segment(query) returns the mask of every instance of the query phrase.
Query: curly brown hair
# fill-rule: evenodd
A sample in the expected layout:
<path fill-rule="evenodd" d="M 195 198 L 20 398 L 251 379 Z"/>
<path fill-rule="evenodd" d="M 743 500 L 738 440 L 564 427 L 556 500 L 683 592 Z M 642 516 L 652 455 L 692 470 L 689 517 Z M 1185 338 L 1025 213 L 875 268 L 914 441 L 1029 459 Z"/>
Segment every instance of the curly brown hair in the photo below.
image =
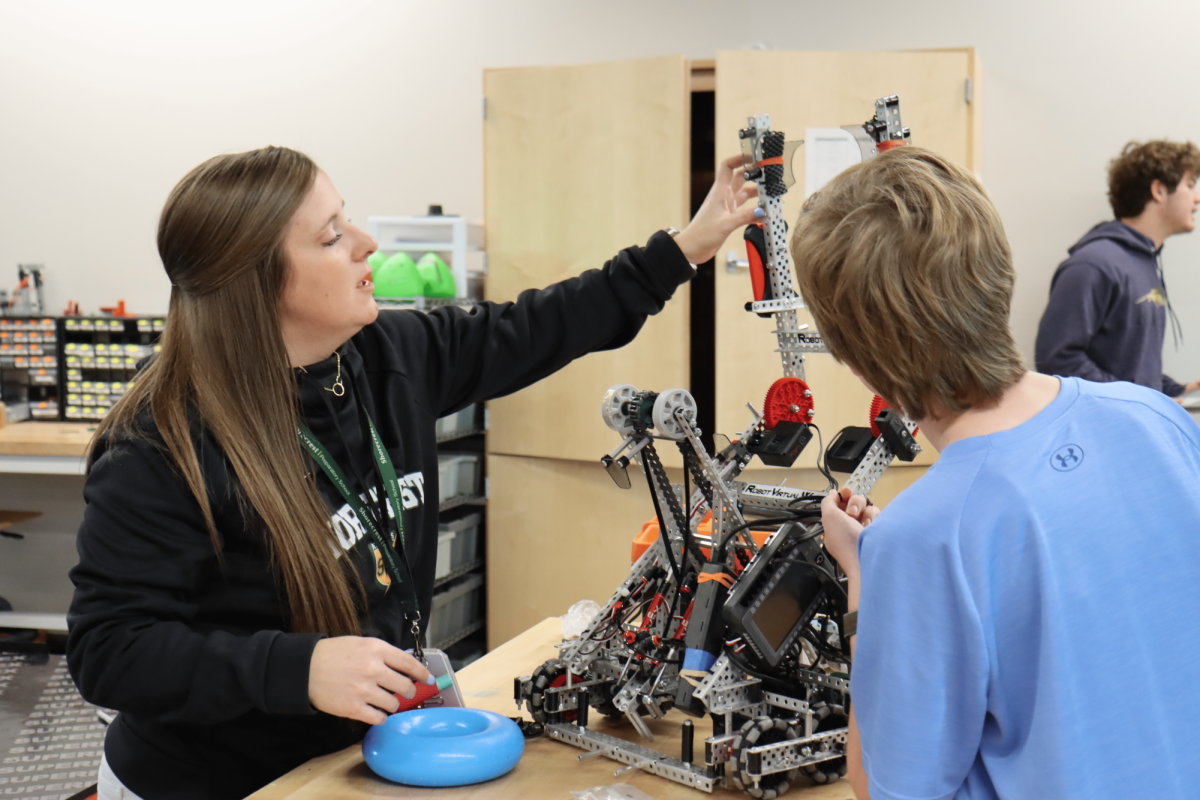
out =
<path fill-rule="evenodd" d="M 1141 215 L 1152 198 L 1151 189 L 1154 179 L 1160 181 L 1173 193 L 1187 172 L 1200 176 L 1200 149 L 1190 142 L 1178 143 L 1165 140 L 1154 140 L 1142 144 L 1132 141 L 1125 145 L 1119 156 L 1109 162 L 1108 195 L 1116 219 L 1134 218 Z"/>

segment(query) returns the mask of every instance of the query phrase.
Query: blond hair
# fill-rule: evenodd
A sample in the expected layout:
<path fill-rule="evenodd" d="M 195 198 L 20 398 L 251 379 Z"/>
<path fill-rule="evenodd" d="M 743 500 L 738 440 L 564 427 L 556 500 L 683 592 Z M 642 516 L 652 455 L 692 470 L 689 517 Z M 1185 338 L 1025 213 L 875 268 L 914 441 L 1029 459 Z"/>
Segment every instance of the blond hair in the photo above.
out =
<path fill-rule="evenodd" d="M 791 246 L 799 288 L 832 355 L 855 370 L 892 405 L 899 405 L 913 420 L 927 417 L 931 402 L 953 415 L 996 400 L 1025 373 L 1007 323 L 1014 277 L 1010 250 L 997 212 L 977 180 L 963 168 L 927 150 L 910 146 L 894 149 L 843 172 L 806 202 L 792 233 Z"/>

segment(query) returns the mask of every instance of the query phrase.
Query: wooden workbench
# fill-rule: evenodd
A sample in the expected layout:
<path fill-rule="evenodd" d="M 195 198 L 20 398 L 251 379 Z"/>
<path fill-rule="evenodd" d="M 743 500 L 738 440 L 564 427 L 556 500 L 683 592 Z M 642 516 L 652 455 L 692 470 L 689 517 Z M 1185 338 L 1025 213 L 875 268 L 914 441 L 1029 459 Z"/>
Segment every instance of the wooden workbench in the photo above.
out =
<path fill-rule="evenodd" d="M 59 422 L 25 421 L 0 427 L 0 472 L 63 474 L 83 474 L 85 453 L 96 426 L 96 422 Z"/>
<path fill-rule="evenodd" d="M 0 427 L 0 454 L 11 455 L 38 455 L 83 457 L 96 427 L 97 422 L 59 422 L 25 421 Z"/>
<path fill-rule="evenodd" d="M 435 789 L 401 786 L 378 777 L 365 765 L 359 745 L 311 761 L 249 796 L 253 800 L 312 800 L 372 798 L 441 798 L 445 800 L 485 800 L 491 798 L 534 800 L 569 800 L 569 792 L 618 783 L 632 784 L 657 800 L 701 800 L 705 793 L 635 769 L 614 777 L 614 771 L 624 765 L 601 756 L 578 762 L 581 750 L 545 737 L 527 742 L 524 756 L 513 771 L 493 781 L 462 787 Z M 466 705 L 514 717 L 518 713 L 513 699 L 513 678 L 531 673 L 542 662 L 557 655 L 554 645 L 562 640 L 560 620 L 552 616 L 484 656 L 457 674 Z M 688 717 L 673 709 L 663 721 L 647 721 L 657 740 L 652 743 L 641 742 L 627 721 L 612 722 L 592 711 L 590 728 L 641 743 L 672 756 L 679 756 L 681 722 Z M 802 776 L 787 796 L 805 800 L 854 800 L 850 784 L 844 780 L 828 786 L 810 786 Z M 703 754 L 703 741 L 712 731 L 708 720 L 696 720 L 695 753 Z M 748 798 L 741 790 L 717 788 L 713 796 Z"/>

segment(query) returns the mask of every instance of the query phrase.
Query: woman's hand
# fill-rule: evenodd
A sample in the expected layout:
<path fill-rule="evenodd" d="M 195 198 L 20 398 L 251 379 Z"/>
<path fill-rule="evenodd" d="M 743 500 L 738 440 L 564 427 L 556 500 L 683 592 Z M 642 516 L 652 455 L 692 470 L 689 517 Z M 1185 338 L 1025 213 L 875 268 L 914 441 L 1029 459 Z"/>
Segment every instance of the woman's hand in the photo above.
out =
<path fill-rule="evenodd" d="M 826 496 L 821 505 L 825 547 L 847 575 L 857 578 L 859 567 L 857 552 L 857 539 L 863 528 L 876 518 L 880 510 L 861 495 L 853 495 L 847 487 Z"/>
<path fill-rule="evenodd" d="M 314 708 L 327 713 L 372 724 L 380 724 L 400 706 L 393 694 L 398 693 L 410 699 L 416 694 L 413 680 L 431 683 L 432 677 L 426 668 L 410 654 L 376 638 L 344 636 L 320 640 L 314 649 L 310 663 L 309 686 L 309 700 Z"/>
<path fill-rule="evenodd" d="M 739 155 L 725 160 L 718 165 L 717 177 L 701 207 L 685 230 L 676 236 L 675 241 L 689 262 L 693 264 L 700 264 L 711 260 L 734 231 L 753 222 L 762 216 L 762 212 L 754 204 L 746 205 L 747 201 L 757 196 L 757 184 L 744 181 L 743 158 Z"/>

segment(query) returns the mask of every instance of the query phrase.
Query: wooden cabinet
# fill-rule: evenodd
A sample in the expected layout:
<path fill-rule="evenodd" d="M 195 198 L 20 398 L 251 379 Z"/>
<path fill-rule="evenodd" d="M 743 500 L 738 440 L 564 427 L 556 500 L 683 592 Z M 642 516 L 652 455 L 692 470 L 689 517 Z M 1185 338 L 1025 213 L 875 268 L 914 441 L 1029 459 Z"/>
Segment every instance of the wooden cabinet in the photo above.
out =
<path fill-rule="evenodd" d="M 669 226 L 682 228 L 688 220 L 690 95 L 688 65 L 682 56 L 582 66 L 495 70 L 485 72 L 485 221 L 488 256 L 487 299 L 507 302 L 529 287 L 541 287 L 602 265 L 622 248 L 644 242 L 656 231 Z M 490 404 L 490 453 L 592 461 L 615 445 L 597 410 L 605 390 L 613 384 L 688 386 L 688 287 L 683 286 L 662 313 L 650 319 L 635 342 L 619 350 L 591 355 L 532 387 Z"/>
<path fill-rule="evenodd" d="M 766 113 L 789 140 L 805 138 L 805 130 L 862 123 L 874 113 L 874 98 L 898 93 L 904 123 L 914 131 L 912 141 L 980 171 L 981 86 L 978 58 L 972 48 L 954 50 L 869 53 L 722 51 L 714 61 L 691 62 L 679 56 L 587 65 L 485 71 L 485 208 L 489 264 L 488 299 L 511 300 L 524 288 L 542 286 L 600 265 L 623 247 L 644 242 L 655 230 L 683 226 L 711 181 L 716 159 L 738 152 L 737 132 L 751 115 Z M 644 484 L 624 493 L 614 486 L 597 461 L 620 442 L 602 423 L 598 407 L 607 387 L 624 382 L 645 389 L 689 388 L 706 407 L 700 424 L 731 435 L 750 423 L 747 401 L 760 408 L 767 388 L 782 372 L 771 321 L 744 312 L 750 293 L 748 276 L 725 271 L 724 253 L 746 258 L 739 230 L 722 249 L 716 267 L 703 270 L 626 349 L 586 357 L 531 388 L 489 404 L 488 625 L 490 646 L 587 596 L 603 602 L 627 570 L 628 543 L 653 512 Z M 847 370 L 824 354 L 809 357 L 807 372 L 825 445 L 846 425 L 866 425 L 871 396 Z M 756 470 L 756 480 L 822 488 L 813 442 L 792 471 Z M 921 475 L 936 454 L 920 436 L 925 451 L 913 465 L 894 466 L 872 495 L 881 504 Z M 786 215 L 793 218 L 804 200 L 804 148 L 793 161 L 797 182 L 785 199 Z M 674 448 L 660 447 L 660 454 L 669 469 L 682 463 Z"/>

